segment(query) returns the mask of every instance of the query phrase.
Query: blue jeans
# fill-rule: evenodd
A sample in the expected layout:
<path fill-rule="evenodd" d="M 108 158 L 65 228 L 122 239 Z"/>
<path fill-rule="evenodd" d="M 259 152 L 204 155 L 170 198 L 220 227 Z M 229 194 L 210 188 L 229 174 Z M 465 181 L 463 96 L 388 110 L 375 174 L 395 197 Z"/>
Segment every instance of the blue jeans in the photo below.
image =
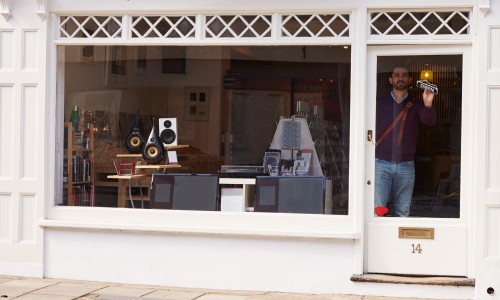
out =
<path fill-rule="evenodd" d="M 413 190 L 415 177 L 414 161 L 396 162 L 392 162 L 379 159 L 375 159 L 375 207 L 380 206 L 387 207 L 388 200 L 392 197 L 394 200 L 395 215 L 399 217 L 408 217 L 410 213 L 410 209 Z"/>

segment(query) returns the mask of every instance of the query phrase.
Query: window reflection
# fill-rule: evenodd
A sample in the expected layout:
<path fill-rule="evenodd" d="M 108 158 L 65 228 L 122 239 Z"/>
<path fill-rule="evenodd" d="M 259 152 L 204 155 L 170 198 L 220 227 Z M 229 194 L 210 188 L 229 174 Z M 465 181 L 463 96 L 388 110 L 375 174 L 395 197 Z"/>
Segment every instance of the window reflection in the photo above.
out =
<path fill-rule="evenodd" d="M 377 81 L 377 133 L 375 187 L 375 214 L 381 216 L 397 216 L 455 218 L 460 217 L 460 172 L 462 91 L 461 87 L 462 67 L 462 55 L 447 55 L 443 56 L 379 57 L 377 63 L 378 68 Z M 432 103 L 432 109 L 436 110 L 436 122 L 431 122 L 430 108 L 426 108 L 423 99 L 426 95 L 423 90 L 416 87 L 416 80 L 427 80 L 438 87 L 438 92 Z M 409 211 L 405 211 L 401 196 L 404 192 L 396 187 L 405 185 L 397 182 L 394 173 L 403 174 L 403 170 L 408 170 L 402 182 L 412 182 Z M 406 127 L 400 135 L 402 119 L 395 123 L 392 130 L 384 136 L 385 133 L 410 99 L 415 99 L 407 117 Z M 415 140 L 407 138 L 413 131 L 415 135 Z M 383 200 L 386 196 L 388 200 L 387 205 Z M 393 174 L 384 178 L 383 174 Z"/>
<path fill-rule="evenodd" d="M 342 47 L 312 46 L 237 46 L 231 47 L 201 46 L 59 46 L 64 62 L 64 97 L 60 102 L 64 107 L 65 130 L 61 139 L 64 143 L 61 167 L 62 194 L 55 200 L 58 205 L 114 207 L 150 207 L 151 175 L 162 169 L 141 169 L 139 176 L 124 181 L 107 178 L 117 174 L 139 174 L 135 168 L 145 163 L 141 157 L 122 157 L 129 152 L 125 146 L 127 138 L 139 118 L 142 135 L 148 138 L 154 127 L 159 128 L 158 119 L 175 118 L 177 144 L 183 148 L 173 149 L 179 167 L 165 170 L 170 174 L 219 174 L 222 165 L 262 165 L 264 153 L 269 147 L 280 118 L 298 114 L 297 103 L 302 102 L 302 116 L 306 118 L 313 131 L 319 128 L 328 131 L 328 140 L 312 131 L 318 156 L 322 154 L 322 168 L 327 180 L 324 214 L 347 214 L 350 95 L 350 50 Z M 70 119 L 76 108 L 76 120 L 71 124 Z M 89 47 L 92 49 L 92 60 L 88 59 Z"/>

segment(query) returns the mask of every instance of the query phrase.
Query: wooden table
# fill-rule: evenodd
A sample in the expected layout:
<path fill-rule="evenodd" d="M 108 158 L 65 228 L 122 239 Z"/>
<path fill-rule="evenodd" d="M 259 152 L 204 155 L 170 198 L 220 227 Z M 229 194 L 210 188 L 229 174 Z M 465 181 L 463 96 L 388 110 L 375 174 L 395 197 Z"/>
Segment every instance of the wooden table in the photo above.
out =
<path fill-rule="evenodd" d="M 178 164 L 168 164 L 166 165 L 136 165 L 135 168 L 138 169 L 155 169 L 157 170 L 162 169 L 164 174 L 166 170 L 166 169 L 175 168 L 179 168 L 182 166 Z"/>
<path fill-rule="evenodd" d="M 128 190 L 128 197 L 133 208 L 135 208 L 133 203 L 132 188 L 132 180 L 136 179 L 136 182 L 139 182 L 139 187 L 141 195 L 141 206 L 144 207 L 144 197 L 142 193 L 142 184 L 141 180 L 145 177 L 152 175 L 150 174 L 136 174 L 132 175 L 108 175 L 107 178 L 110 179 L 118 179 L 118 198 L 117 207 L 125 207 L 127 199 L 127 188 Z M 180 168 L 182 165 L 177 164 L 173 165 L 136 165 L 135 168 L 137 173 L 141 169 L 154 169 L 158 170 L 162 169 L 164 174 L 166 171 L 166 169 L 175 168 Z"/>
<path fill-rule="evenodd" d="M 132 206 L 134 209 L 133 199 L 131 191 L 131 182 L 134 178 L 139 181 L 144 177 L 151 175 L 149 174 L 137 174 L 142 169 L 154 169 L 159 170 L 161 169 L 164 174 L 166 169 L 175 168 L 179 168 L 182 166 L 178 164 L 137 164 L 136 162 L 135 167 L 136 170 L 134 175 L 110 175 L 106 177 L 109 179 L 118 179 L 118 207 L 125 207 L 127 196 L 126 188 L 128 187 L 129 198 Z M 130 154 L 117 154 L 116 157 L 119 158 L 126 158 L 141 159 L 143 154 Z M 173 150 L 177 149 L 188 148 L 190 145 L 177 145 L 175 146 L 165 146 L 165 150 Z M 142 185 L 140 182 L 139 186 L 141 194 L 141 203 L 143 207 Z"/>
<path fill-rule="evenodd" d="M 108 175 L 107 178 L 110 179 L 118 179 L 118 202 L 117 207 L 125 207 L 127 197 L 126 192 L 126 188 L 128 188 L 129 199 L 133 208 L 135 208 L 133 202 L 131 187 L 131 182 L 134 178 L 139 182 L 139 186 L 141 197 L 141 205 L 144 209 L 144 203 L 142 191 L 142 186 L 141 179 L 147 175 L 145 174 L 139 174 L 135 175 Z"/>

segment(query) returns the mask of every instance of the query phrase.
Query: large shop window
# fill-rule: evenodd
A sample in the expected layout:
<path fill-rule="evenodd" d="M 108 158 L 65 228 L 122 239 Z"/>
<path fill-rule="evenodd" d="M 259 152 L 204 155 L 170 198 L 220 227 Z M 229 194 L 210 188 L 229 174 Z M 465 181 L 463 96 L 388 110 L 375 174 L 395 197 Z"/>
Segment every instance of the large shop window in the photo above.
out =
<path fill-rule="evenodd" d="M 89 46 L 59 46 L 61 81 L 58 85 L 63 96 L 64 116 L 60 116 L 61 145 L 58 172 L 56 205 L 70 206 L 119 207 L 153 209 L 180 209 L 226 211 L 347 214 L 348 208 L 350 86 L 350 48 L 338 46 Z M 300 137 L 291 149 L 282 134 L 292 134 Z"/>

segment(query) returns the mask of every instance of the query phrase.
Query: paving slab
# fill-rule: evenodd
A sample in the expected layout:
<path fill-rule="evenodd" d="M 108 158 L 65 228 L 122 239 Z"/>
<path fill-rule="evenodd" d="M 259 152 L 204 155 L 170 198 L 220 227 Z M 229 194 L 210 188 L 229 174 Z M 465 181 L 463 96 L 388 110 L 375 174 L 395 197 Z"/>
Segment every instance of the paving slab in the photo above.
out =
<path fill-rule="evenodd" d="M 28 294 L 37 289 L 34 289 L 29 287 L 9 286 L 0 286 L 0 299 L 13 299 L 22 295 Z"/>
<path fill-rule="evenodd" d="M 1 283 L 0 284 L 0 288 L 4 287 L 21 287 L 25 288 L 38 289 L 52 285 L 59 283 L 57 281 L 40 279 L 19 279 L 15 278 L 17 279 L 13 279 L 5 281 Z"/>
<path fill-rule="evenodd" d="M 247 300 L 249 296 L 245 295 L 237 295 L 219 294 L 205 294 L 195 300 Z"/>
<path fill-rule="evenodd" d="M 120 296 L 135 297 L 139 298 L 143 296 L 151 293 L 155 291 L 157 289 L 153 288 L 141 287 L 136 287 L 132 285 L 128 285 L 130 286 L 115 286 L 105 287 L 97 291 L 93 292 L 94 294 L 115 295 Z"/>
<path fill-rule="evenodd" d="M 73 298 L 82 296 L 92 292 L 100 290 L 107 287 L 106 285 L 102 285 L 91 283 L 81 283 L 65 282 L 61 282 L 63 283 L 58 283 L 50 286 L 39 289 L 33 292 L 33 294 L 49 295 L 53 295 L 72 296 Z"/>
<path fill-rule="evenodd" d="M 162 290 L 157 290 L 152 292 L 149 294 L 143 296 L 142 298 L 150 300 L 154 299 L 171 300 L 191 300 L 196 299 L 204 294 L 204 292 L 194 291 L 172 290 L 168 290 L 160 289 Z"/>
<path fill-rule="evenodd" d="M 301 294 L 277 293 L 270 293 L 263 295 L 258 295 L 249 297 L 245 300 L 301 300 L 305 299 L 324 300 L 360 300 L 364 299 L 363 296 L 345 295 L 323 295 Z"/>
<path fill-rule="evenodd" d="M 23 295 L 15 298 L 15 300 L 72 300 L 75 298 L 71 296 L 59 295 L 50 295 L 34 294 L 30 293 L 30 294 Z M 5 298 L 8 299 L 10 298 Z"/>

